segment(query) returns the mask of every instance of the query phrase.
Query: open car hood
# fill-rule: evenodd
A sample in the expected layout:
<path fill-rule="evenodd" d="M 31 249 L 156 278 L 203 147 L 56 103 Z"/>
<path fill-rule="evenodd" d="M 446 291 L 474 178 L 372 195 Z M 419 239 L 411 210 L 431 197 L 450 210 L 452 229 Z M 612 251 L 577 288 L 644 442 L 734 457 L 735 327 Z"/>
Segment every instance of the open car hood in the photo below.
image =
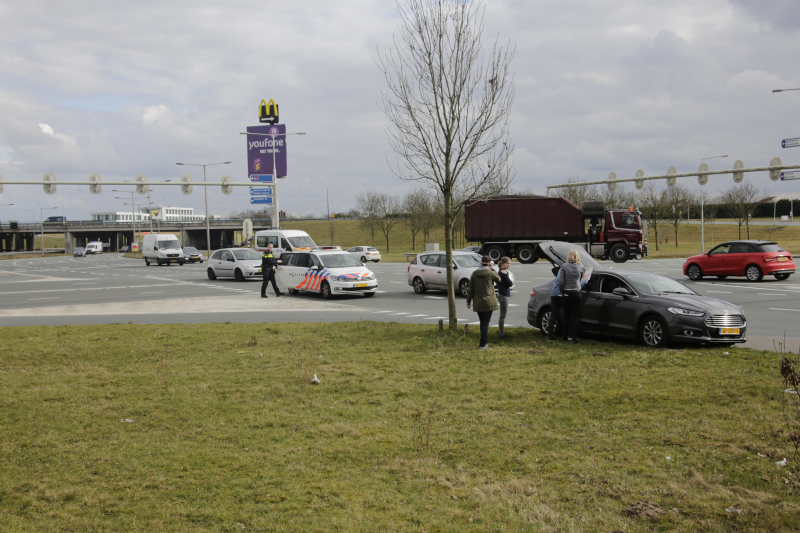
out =
<path fill-rule="evenodd" d="M 570 250 L 576 250 L 581 258 L 581 262 L 586 269 L 603 270 L 602 266 L 582 248 L 571 243 L 556 241 L 546 241 L 540 243 L 535 252 L 536 257 L 547 260 L 557 267 L 561 267 L 566 261 Z"/>

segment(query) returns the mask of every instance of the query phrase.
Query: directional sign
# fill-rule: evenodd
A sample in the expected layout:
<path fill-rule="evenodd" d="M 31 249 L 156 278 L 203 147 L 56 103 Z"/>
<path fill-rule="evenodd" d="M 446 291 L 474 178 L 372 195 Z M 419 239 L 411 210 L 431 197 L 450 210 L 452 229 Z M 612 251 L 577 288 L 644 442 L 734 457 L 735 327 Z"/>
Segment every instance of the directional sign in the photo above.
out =
<path fill-rule="evenodd" d="M 250 188 L 250 196 L 273 196 L 273 187 L 265 187 L 263 188 Z"/>
<path fill-rule="evenodd" d="M 273 203 L 273 197 L 271 196 L 251 196 L 250 201 L 251 204 L 265 204 L 272 205 Z"/>
<path fill-rule="evenodd" d="M 273 174 L 250 174 L 250 182 L 269 183 L 274 183 Z"/>
<path fill-rule="evenodd" d="M 784 181 L 789 180 L 800 179 L 800 171 L 785 171 L 780 173 L 780 180 Z"/>
<path fill-rule="evenodd" d="M 782 148 L 787 148 L 796 147 L 800 146 L 800 138 L 793 138 L 789 139 L 785 139 L 781 141 Z"/>

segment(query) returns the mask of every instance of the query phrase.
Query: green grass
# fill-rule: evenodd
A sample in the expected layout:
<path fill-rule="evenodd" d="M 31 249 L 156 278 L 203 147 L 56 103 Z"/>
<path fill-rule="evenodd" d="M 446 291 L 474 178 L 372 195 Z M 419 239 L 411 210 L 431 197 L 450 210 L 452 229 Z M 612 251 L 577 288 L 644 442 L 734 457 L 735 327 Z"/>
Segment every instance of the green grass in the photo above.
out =
<path fill-rule="evenodd" d="M 774 354 L 733 348 L 659 350 L 599 341 L 574 347 L 545 344 L 538 332 L 518 331 L 512 340 L 478 353 L 476 331 L 466 337 L 439 332 L 435 326 L 361 322 L 337 324 L 289 324 L 131 325 L 4 328 L 0 343 L 0 521 L 3 531 L 459 531 L 796 531 L 800 501 L 797 468 L 786 445 L 779 403 L 783 395 Z M 656 519 L 631 519 L 621 509 L 641 500 L 654 501 L 668 512 Z M 774 465 L 783 457 L 791 457 L 788 468 Z M 734 504 L 744 513 L 725 513 Z M 315 373 L 322 385 L 308 384 Z"/>

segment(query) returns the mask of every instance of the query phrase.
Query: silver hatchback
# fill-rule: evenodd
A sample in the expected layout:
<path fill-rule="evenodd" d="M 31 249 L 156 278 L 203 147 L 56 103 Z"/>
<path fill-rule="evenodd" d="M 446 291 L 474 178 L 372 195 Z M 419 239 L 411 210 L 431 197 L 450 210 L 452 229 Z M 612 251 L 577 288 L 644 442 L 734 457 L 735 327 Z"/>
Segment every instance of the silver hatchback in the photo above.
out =
<path fill-rule="evenodd" d="M 447 290 L 446 252 L 426 252 L 416 256 L 411 262 L 408 267 L 407 281 L 417 294 L 423 294 L 428 290 Z M 469 280 L 473 272 L 481 266 L 480 260 L 474 252 L 464 251 L 453 251 L 453 282 L 456 293 L 466 297 L 468 293 Z M 513 284 L 514 280 L 513 273 L 509 271 L 510 278 Z"/>

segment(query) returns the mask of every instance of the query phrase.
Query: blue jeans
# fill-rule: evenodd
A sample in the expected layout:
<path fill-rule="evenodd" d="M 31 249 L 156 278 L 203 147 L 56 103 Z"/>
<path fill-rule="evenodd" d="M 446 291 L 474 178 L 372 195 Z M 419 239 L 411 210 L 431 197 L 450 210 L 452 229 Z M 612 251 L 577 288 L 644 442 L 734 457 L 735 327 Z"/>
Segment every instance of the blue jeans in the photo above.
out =
<path fill-rule="evenodd" d="M 488 345 L 488 331 L 493 311 L 487 311 L 483 312 L 477 312 L 480 322 L 480 347 Z"/>

